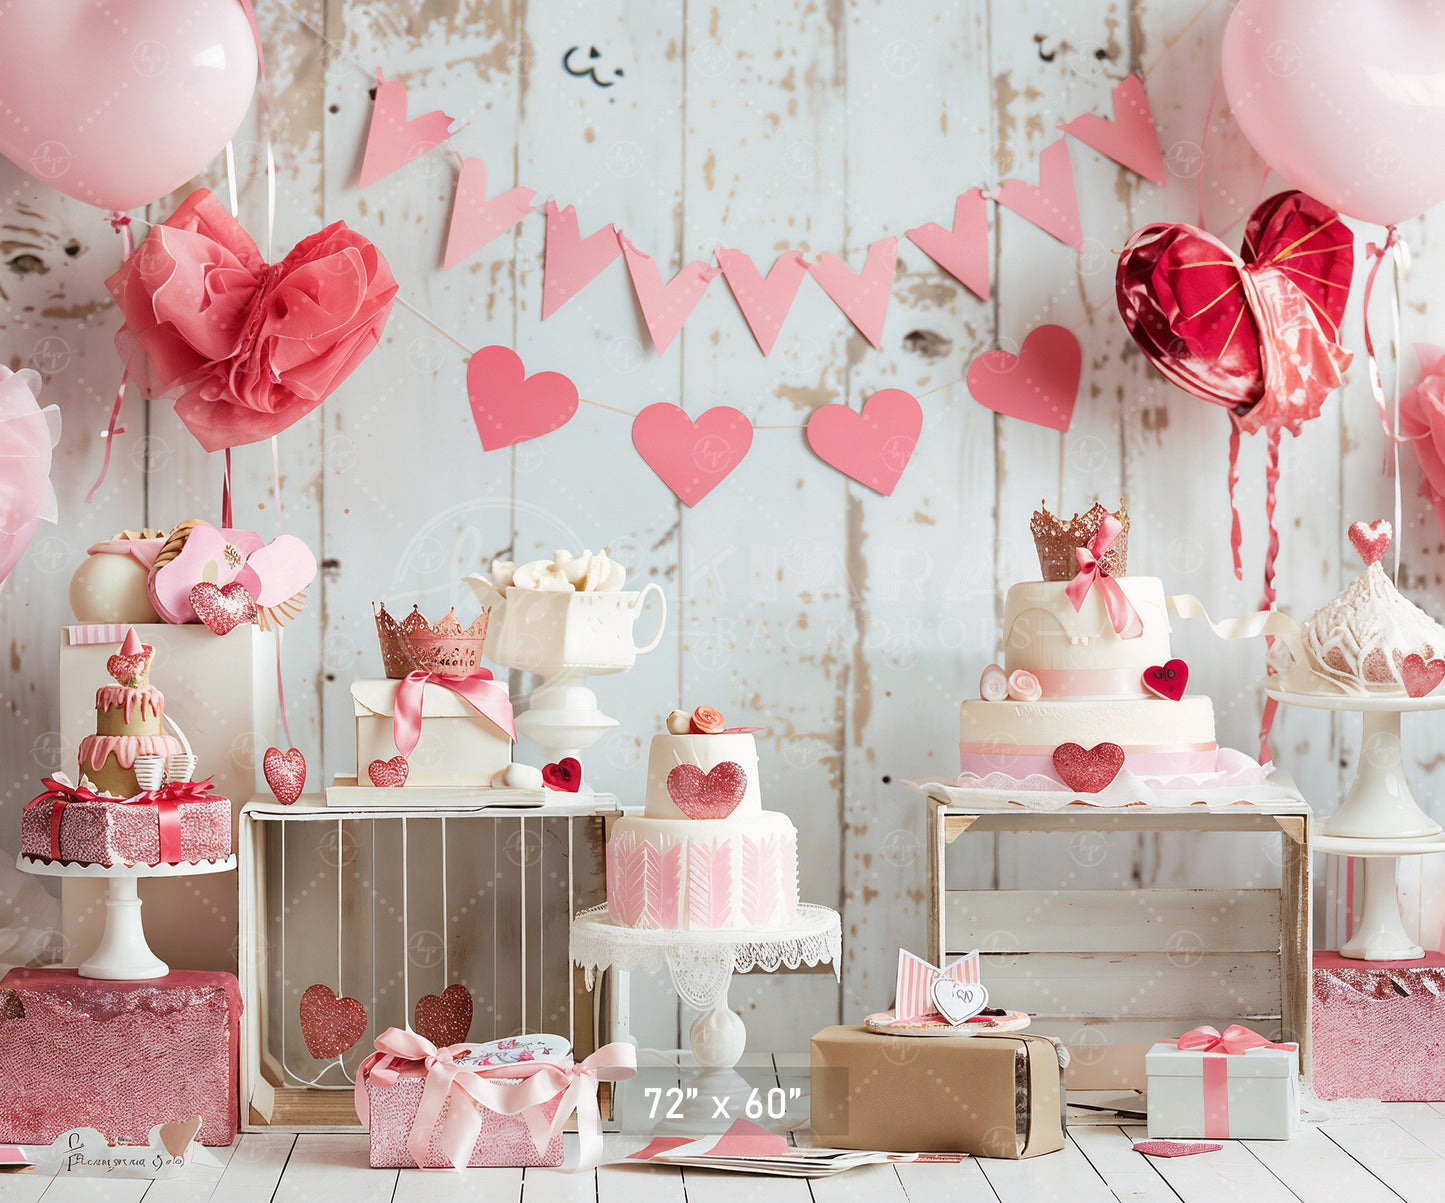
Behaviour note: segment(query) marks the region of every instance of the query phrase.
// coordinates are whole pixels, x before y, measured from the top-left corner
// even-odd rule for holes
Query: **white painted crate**
[[[1144,1088],[1144,1053],[1156,1040],[1173,1038],[1198,1024],[1244,1023],[1270,1037],[1300,1042],[1302,1072],[1309,1073],[1310,863],[1308,852],[1311,812],[1304,801],[1181,811],[1138,806],[1118,810],[1074,805],[1062,812],[970,809],[941,796],[929,796],[929,951],[935,965],[977,947],[982,950],[982,976],[994,1004],[1033,1013],[1032,1031],[1059,1037],[1071,1049],[1070,1089]],[[1134,888],[1073,889],[1067,879],[1045,889],[948,889],[945,866],[945,848],[965,832],[1028,835],[1102,833],[1105,839],[1152,833],[1164,840],[1242,831],[1279,840],[1279,886],[1202,889]],[[1028,839],[1018,840],[1026,857]]]

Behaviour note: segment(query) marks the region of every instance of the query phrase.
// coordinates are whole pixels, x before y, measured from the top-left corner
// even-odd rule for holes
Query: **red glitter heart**
[[[311,986],[303,993],[299,1009],[301,1030],[308,1051],[315,1059],[328,1059],[340,1056],[356,1044],[365,1033],[368,1021],[366,1009],[359,1000],[348,997],[340,997],[329,987],[319,983]]]
[[[368,767],[368,775],[373,785],[379,788],[398,788],[404,786],[409,773],[409,765],[405,756],[397,755],[385,761],[378,759],[372,761]]]
[[[244,585],[237,581],[220,587],[211,582],[200,582],[191,589],[189,598],[193,611],[211,631],[218,635],[225,635],[239,625],[255,622],[257,615],[256,603]]]
[[[1066,786],[1081,793],[1098,793],[1111,783],[1123,767],[1125,755],[1121,747],[1115,743],[1103,742],[1088,750],[1075,743],[1066,743],[1057,747],[1052,754],[1052,761],[1055,771]]]
[[[1445,659],[1434,659],[1427,662],[1417,653],[1411,653],[1405,657],[1400,666],[1400,673],[1407,695],[1413,698],[1426,696],[1432,692],[1445,677]]]
[[[543,783],[546,787],[555,791],[575,793],[579,791],[582,779],[582,766],[576,758],[567,757],[558,762],[545,765],[542,770]]]
[[[746,773],[738,762],[724,761],[716,765],[706,774],[695,764],[681,764],[674,767],[667,776],[666,787],[670,797],[682,813],[689,818],[702,820],[727,818],[742,800],[747,786]]]
[[[451,984],[439,995],[424,995],[417,1002],[414,1009],[414,1031],[440,1048],[464,1042],[468,1036],[473,1015],[473,1001],[470,991],[462,984]]]
[[[1158,1157],[1178,1157],[1218,1151],[1224,1147],[1218,1143],[1196,1143],[1167,1140],[1151,1140],[1134,1143],[1133,1148],[1135,1152]]]
[[[1392,525],[1386,520],[1380,519],[1368,524],[1359,520],[1349,527],[1348,534],[1351,542],[1367,567],[1380,561],[1383,557],[1392,537]]]
[[[306,777],[306,762],[303,754],[297,748],[290,748],[284,752],[275,747],[269,747],[263,758],[264,776],[278,802],[284,805],[292,805],[301,795]]]
[[[1185,692],[1189,674],[1188,665],[1181,659],[1175,658],[1168,661],[1163,666],[1152,666],[1145,670],[1142,677],[1142,684],[1147,691],[1166,700],[1175,701],[1181,700]]]
[[[150,645],[143,645],[143,652],[130,654],[117,653],[110,656],[107,661],[107,673],[123,687],[136,688],[145,677],[154,653],[154,648]]]

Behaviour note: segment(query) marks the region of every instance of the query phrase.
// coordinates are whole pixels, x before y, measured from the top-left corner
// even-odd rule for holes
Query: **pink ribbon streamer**
[[[381,1087],[395,1084],[402,1070],[421,1064],[426,1072],[422,1098],[408,1135],[408,1149],[418,1166],[423,1166],[434,1134],[445,1158],[458,1172],[466,1165],[481,1129],[480,1108],[522,1118],[540,1155],[575,1110],[577,1115],[580,1150],[578,1170],[589,1170],[602,1161],[603,1149],[598,1093],[599,1081],[623,1081],[636,1075],[635,1047],[621,1042],[605,1045],[578,1064],[561,1065],[545,1060],[493,1066],[464,1067],[455,1060],[471,1048],[466,1043],[440,1048],[410,1030],[390,1028],[375,1039],[376,1050],[358,1068],[354,1096],[360,1123],[369,1127],[368,1079],[374,1079]],[[550,1122],[545,1115],[545,1106],[556,1098],[558,1105]],[[450,1097],[451,1103],[444,1122],[441,1114]]]
[[[120,434],[124,433],[125,428],[118,425],[119,418],[129,374],[128,369],[123,372],[114,400],[105,436],[105,445],[102,465],[99,475],[84,499],[88,505],[102,484],[108,472],[114,440]],[[131,217],[119,211],[114,211],[109,220],[113,229],[121,234],[123,246],[123,261],[133,253],[134,245],[131,229]]]
[[[1112,627],[1117,634],[1126,639],[1139,638],[1143,632],[1142,620],[1123,592],[1119,583],[1107,574],[1102,565],[1102,558],[1122,531],[1122,524],[1112,515],[1107,515],[1088,548],[1076,548],[1076,556],[1080,570],[1066,588],[1066,593],[1076,611],[1080,610],[1089,591],[1096,587],[1100,590]]]
[[[1253,1049],[1262,1048],[1297,1051],[1298,1044],[1272,1042],[1253,1030],[1238,1024],[1227,1027],[1223,1033],[1209,1025],[1202,1025],[1182,1034],[1175,1046],[1182,1051],[1198,1051],[1203,1053],[1204,1134],[1206,1138],[1229,1139],[1228,1056],[1245,1054]]]
[[[433,684],[452,691],[476,711],[504,731],[512,740],[516,739],[513,711],[506,689],[493,681],[491,670],[480,668],[467,677],[458,678],[417,670],[410,672],[398,685],[394,706],[394,742],[401,755],[408,756],[414,750],[420,738],[424,692],[427,685]]]

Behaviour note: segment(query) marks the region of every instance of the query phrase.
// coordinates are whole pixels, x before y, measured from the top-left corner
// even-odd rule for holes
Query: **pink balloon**
[[[0,152],[37,180],[82,201],[110,210],[129,210],[158,199],[185,184],[215,157],[243,120],[254,92],[258,65],[254,35],[240,0],[128,0],[124,5],[96,5],[93,0],[28,0],[0,6],[0,44],[7,50],[0,78]]]
[[[1445,197],[1445,69],[1445,10],[1414,0],[1240,0],[1226,26],[1222,50],[1223,80],[1232,111],[1246,137],[1265,161],[1298,188],[1345,215],[1388,226],[1418,215]]]

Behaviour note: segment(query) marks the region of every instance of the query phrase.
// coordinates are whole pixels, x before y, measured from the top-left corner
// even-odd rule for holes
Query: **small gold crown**
[[[1068,581],[1079,572],[1075,549],[1090,546],[1108,512],[1098,501],[1082,515],[1076,514],[1066,523],[1047,510],[1045,503],[1041,502],[1041,508],[1033,513],[1030,526],[1038,555],[1043,579],[1047,581]],[[1101,568],[1108,576],[1119,577],[1126,575],[1129,517],[1122,500],[1114,514],[1123,529],[1100,559]]]
[[[480,667],[489,614],[486,609],[466,628],[462,627],[453,609],[435,623],[428,622],[414,605],[410,614],[399,623],[390,615],[383,604],[374,610],[386,677],[399,679],[416,670],[452,677],[468,677]]]

